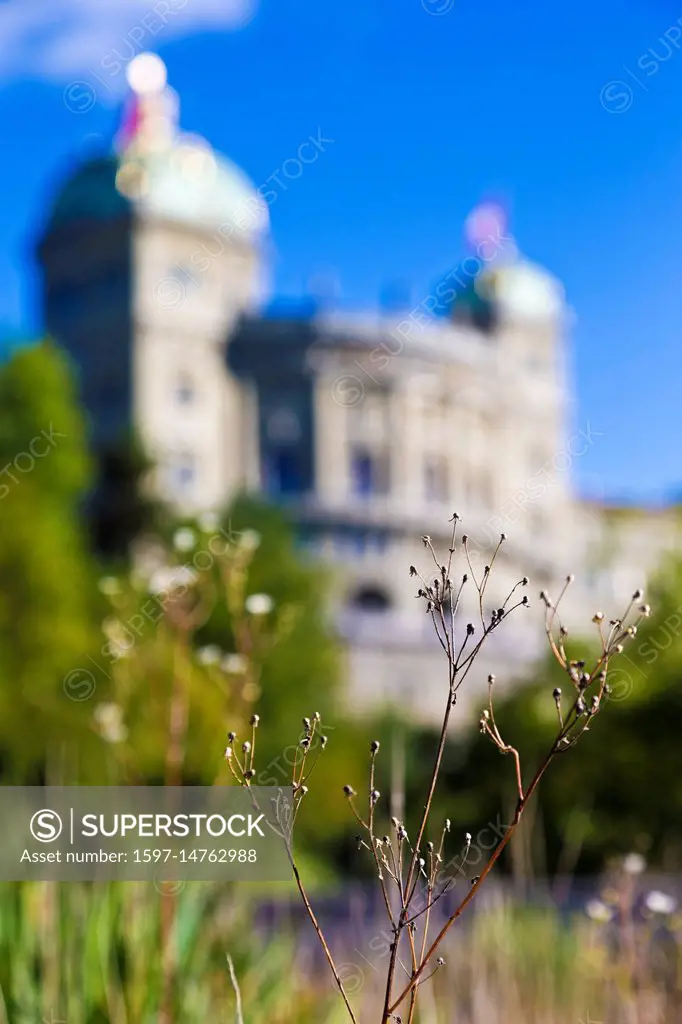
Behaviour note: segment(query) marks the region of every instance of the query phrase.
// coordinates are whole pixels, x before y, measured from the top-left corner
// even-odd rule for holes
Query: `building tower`
[[[128,67],[130,98],[115,152],[80,166],[59,190],[38,249],[44,276],[44,305],[47,331],[72,355],[79,372],[82,399],[90,417],[92,441],[99,453],[113,448],[132,427],[155,463],[154,493],[186,512],[219,507],[243,480],[246,442],[243,429],[246,397],[226,368],[225,345],[237,317],[252,307],[258,291],[260,267],[259,243],[268,222],[266,205],[246,176],[199,137],[183,135],[178,128],[178,99],[166,83],[166,68],[157,56],[142,53]]]

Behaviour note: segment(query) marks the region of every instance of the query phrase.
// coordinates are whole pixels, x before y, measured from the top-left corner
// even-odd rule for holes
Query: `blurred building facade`
[[[486,592],[486,604],[499,607],[520,578],[530,577],[529,598],[543,588],[555,593],[569,571],[577,577],[565,600],[567,625],[585,628],[598,607],[613,614],[677,538],[677,520],[666,514],[646,543],[637,521],[576,500],[571,484],[571,466],[595,443],[589,423],[571,426],[564,332],[567,320],[562,288],[549,274],[489,236],[419,304],[369,317],[259,310],[268,215],[265,200],[239,169],[201,140],[178,131],[177,102],[159,62],[149,62],[137,81],[116,153],[82,164],[61,188],[40,243],[46,329],[71,353],[77,365],[95,447],[103,450],[134,426],[154,461],[154,492],[184,514],[220,509],[241,489],[259,492],[286,506],[298,524],[302,543],[338,568],[337,619],[347,645],[349,698],[356,707],[390,700],[425,720],[442,714],[446,667],[429,618],[417,602],[409,565],[430,566],[422,534],[446,553],[456,510],[470,539],[472,571],[480,579],[502,532],[507,534]],[[544,650],[543,614],[535,600],[495,632],[477,675],[510,680]],[[469,617],[481,633],[477,595],[470,583],[463,594],[461,622]],[[459,556],[456,573],[471,572]]]

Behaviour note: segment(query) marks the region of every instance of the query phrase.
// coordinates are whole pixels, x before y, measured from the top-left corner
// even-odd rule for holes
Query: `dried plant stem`
[[[451,672],[451,681],[446,708],[428,793],[426,799],[421,822],[410,864],[405,891],[409,894],[412,882],[421,844],[427,824],[434,795],[437,785],[443,755],[447,738],[448,725],[453,706],[452,701],[453,685]],[[398,953],[399,942],[409,914],[409,900],[403,897],[401,911],[391,948],[385,995],[382,1023],[390,1020],[392,1009],[390,1005],[392,987],[395,970],[395,963]]]
[[[437,950],[450,928],[461,915],[476,894],[513,836],[520,821],[525,807],[554,758],[559,753],[561,741],[570,728],[570,723],[555,740],[550,750],[527,788],[525,795],[520,796],[512,821],[482,871],[458,906],[445,923],[422,959],[420,965],[408,984],[398,997],[388,1008],[388,1016],[383,1019],[390,1021],[390,1017],[416,985],[430,959]],[[517,753],[517,764],[520,772],[520,764]]]
[[[471,902],[512,839],[528,803],[555,757],[571,749],[590,726],[611,689],[606,682],[610,656],[622,653],[624,640],[636,635],[639,620],[626,628],[623,624],[642,591],[636,591],[623,619],[614,619],[607,638],[602,631],[603,614],[595,614],[603,649],[590,672],[583,661],[568,661],[564,641],[568,634],[559,617],[558,606],[573,578],[569,576],[555,604],[543,590],[540,596],[546,607],[545,626],[550,649],[574,690],[570,708],[562,707],[562,689],[555,688],[552,695],[558,715],[558,734],[525,790],[520,752],[504,739],[495,717],[493,694],[495,678],[489,675],[487,708],[482,711],[479,726],[503,755],[512,755],[517,799],[513,817],[479,875],[472,879],[466,893],[429,945],[431,910],[454,886],[456,875],[462,873],[471,847],[471,833],[465,833],[466,844],[455,872],[442,881],[439,872],[451,820],[445,819],[438,849],[426,838],[443,762],[449,726],[459,690],[491,633],[519,607],[528,607],[527,596],[509,606],[518,588],[529,585],[527,576],[516,582],[501,605],[486,609],[484,601],[492,569],[505,538],[504,533],[479,578],[475,575],[466,535],[462,535],[461,544],[469,571],[455,588],[451,575],[458,518],[455,514],[447,562],[441,565],[429,536],[422,539],[436,566],[437,575],[422,574],[412,565],[409,573],[422,583],[416,596],[423,600],[448,665],[447,698],[424,803],[413,844],[392,800],[394,838],[375,835],[375,815],[381,793],[375,788],[378,739],[370,744],[367,815],[358,811],[352,785],[342,787],[356,821],[369,839],[357,835],[358,849],[370,850],[391,930],[381,1024],[415,1024],[419,991],[446,962],[441,955],[427,973],[427,969],[450,929]],[[305,890],[293,855],[292,830],[307,789],[305,785],[327,740],[320,735],[317,757],[309,770],[305,771],[321,716],[317,714],[303,720],[305,735],[300,741],[293,767],[290,827],[282,834],[299,893],[353,1024],[358,1023],[331,952]],[[238,784],[249,786],[253,776],[257,716],[253,716],[251,742],[243,743],[244,764],[231,744],[225,752],[229,768]],[[455,636],[455,618],[464,586],[470,579],[475,587],[481,628],[478,640],[473,639],[478,627],[469,621],[459,644]],[[408,979],[396,998],[393,993],[398,967]],[[426,881],[426,904],[421,906],[421,876]],[[410,997],[406,1017],[395,1011]],[[647,617],[650,609],[645,605],[639,607],[640,617]],[[404,954],[406,934],[409,958]],[[232,744],[237,734],[228,734]]]
[[[226,958],[232,986],[235,993],[236,1006],[235,1015],[235,1024],[244,1024],[241,993],[233,962],[230,955],[226,953]]]
[[[322,947],[340,993],[342,997],[353,1024],[358,1023],[338,971],[332,955],[303,886],[297,866],[290,852],[290,861],[298,889],[302,899],[304,906]]]

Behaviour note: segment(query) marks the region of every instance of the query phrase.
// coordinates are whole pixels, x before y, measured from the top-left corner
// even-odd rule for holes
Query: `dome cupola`
[[[117,141],[117,153],[83,164],[63,187],[54,204],[50,223],[55,226],[81,219],[110,219],[131,210],[143,217],[154,217],[226,233],[227,226],[233,234],[255,241],[269,226],[267,205],[254,185],[238,167],[220,155],[201,137],[181,133],[178,127],[179,102],[176,93],[167,85],[165,64],[155,55],[146,53],[137,56],[128,66],[127,75],[131,91]]]

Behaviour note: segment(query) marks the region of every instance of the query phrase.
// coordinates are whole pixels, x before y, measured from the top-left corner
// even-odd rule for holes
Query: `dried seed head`
[[[527,586],[529,582],[529,578],[526,576],[524,576],[521,581],[521,583],[523,586]]]
[[[225,755],[224,753],[225,758],[229,760],[233,757],[233,750],[231,746],[228,746],[225,750]]]
[[[633,600],[636,601],[641,600],[643,596],[643,591],[640,589],[638,589],[634,592],[633,596]]]
[[[309,731],[311,727],[311,722],[309,718],[305,716],[302,720],[302,723],[306,731]]]
[[[304,749],[308,749],[310,746],[310,742],[311,742],[309,737],[305,737],[300,740],[300,746],[304,748]]]
[[[439,956],[436,962],[438,967],[440,967],[444,966],[446,962],[444,958],[441,956]]]
[[[344,794],[349,798],[355,795],[355,792],[351,785],[344,785],[343,790]]]
[[[391,819],[391,823],[396,830],[400,825],[400,821],[396,818],[398,817],[393,816]]]
[[[375,754],[379,751],[380,747],[380,742],[377,740],[373,740],[370,747],[371,753]]]
[[[645,604],[639,607],[639,611],[642,616],[646,617],[650,617],[650,605]]]
[[[494,674],[489,674],[488,677],[488,681],[489,685],[493,685],[495,681],[495,677],[496,678]]]
[[[446,819],[444,825],[444,829],[446,832],[450,832],[451,826],[451,824],[450,819]]]
[[[529,601],[528,596],[524,595],[521,602],[523,606],[529,606]]]
[[[304,785],[300,787],[300,791],[302,797],[306,795],[308,791],[308,787]]]
[[[427,849],[429,852],[433,852],[434,848],[434,846],[433,842],[429,841],[428,843],[427,841]]]
[[[573,580],[575,579],[574,574],[570,574],[566,576],[566,584],[570,584],[575,581]]]
[[[505,533],[501,533],[500,538],[501,542],[507,541],[506,540],[507,538]]]
[[[475,628],[473,624],[472,623],[468,623],[466,629],[467,635],[470,636],[474,634],[475,632]]]
[[[577,700],[576,706],[576,710],[578,715],[580,716],[584,714],[586,710],[586,706],[585,702],[582,697]]]
[[[255,714],[251,716],[250,723],[252,726],[257,727],[259,723],[259,715]]]
[[[313,718],[315,722],[321,722],[321,715],[319,711],[315,711],[317,712],[314,712]]]
[[[615,653],[619,654],[623,652],[624,649],[623,644],[617,644],[614,649]]]
[[[321,749],[324,749],[328,741],[328,737],[324,735],[320,735],[320,745]]]
[[[594,614],[592,621],[598,624],[602,622],[604,618],[604,616],[603,612],[599,611]]]
[[[370,794],[370,798],[372,803],[374,804],[378,801],[380,797],[380,793],[379,791],[375,789]]]
[[[251,745],[249,741],[245,741],[242,745],[242,750],[245,754],[249,753],[251,749]]]
[[[237,738],[237,734],[232,731],[228,733],[228,740],[232,743]]]
[[[397,831],[397,836],[399,840],[406,840],[408,837],[408,835],[404,825],[400,825]]]
[[[430,544],[431,540],[430,536],[426,535],[423,535],[421,539],[425,547],[426,547]]]
[[[557,687],[553,690],[553,696],[555,700],[555,701],[559,701],[561,698],[562,692],[561,688]]]
[[[409,569],[409,573],[411,577],[413,577],[417,575],[417,570],[415,566],[414,565],[410,565]]]
[[[244,778],[248,780],[252,779],[255,775],[255,770],[251,769],[248,769],[244,774]]]

